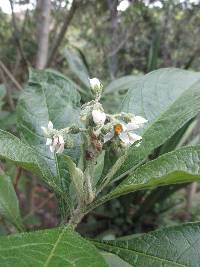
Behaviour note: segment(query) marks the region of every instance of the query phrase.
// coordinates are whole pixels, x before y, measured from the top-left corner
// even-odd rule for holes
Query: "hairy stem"
[[[74,230],[76,228],[77,226],[81,221],[85,215],[87,213],[84,213],[82,209],[80,208],[82,207],[77,207],[74,211],[71,217],[68,222],[68,224],[72,226]]]

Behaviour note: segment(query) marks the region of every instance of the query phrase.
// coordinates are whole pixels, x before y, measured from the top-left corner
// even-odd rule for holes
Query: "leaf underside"
[[[103,250],[117,255],[126,262],[130,264],[135,267],[195,267],[199,266],[200,262],[200,222],[196,223],[191,223],[185,224],[178,226],[166,228],[145,234],[140,235],[135,237],[133,236],[124,240],[120,239],[115,241],[108,241],[100,242],[94,241],[94,244],[99,248]]]

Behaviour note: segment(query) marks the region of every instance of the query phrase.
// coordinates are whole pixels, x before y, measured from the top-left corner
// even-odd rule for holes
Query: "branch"
[[[17,50],[16,61],[12,72],[14,77],[15,75],[16,77],[17,72],[18,74],[21,58],[22,58],[20,53],[19,50],[19,49]],[[22,26],[20,30],[20,35],[22,40],[23,34],[24,36],[25,29],[27,22],[29,14],[29,9],[27,9],[25,15],[24,20]]]
[[[17,167],[17,170],[16,175],[14,179],[13,183],[16,193],[18,192],[18,186],[20,178],[22,174],[22,168],[21,167]]]
[[[65,17],[65,19],[57,38],[53,44],[51,49],[49,57],[47,62],[47,66],[50,66],[52,63],[57,53],[57,51],[63,39],[73,17],[80,1],[81,0],[73,0],[73,1],[72,5],[70,9],[67,13]]]
[[[12,74],[3,63],[0,59],[0,68],[2,68],[2,69],[5,73],[10,79],[19,91],[23,89],[22,88],[21,86]]]

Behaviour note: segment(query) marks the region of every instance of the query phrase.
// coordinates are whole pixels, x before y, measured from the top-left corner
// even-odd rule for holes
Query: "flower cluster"
[[[94,79],[89,79],[92,91],[94,95],[94,100],[87,103],[82,106],[80,116],[81,121],[84,123],[85,127],[86,128],[82,129],[75,127],[67,128],[59,130],[54,129],[52,122],[49,122],[47,128],[41,127],[44,133],[47,138],[46,145],[50,146],[50,152],[62,153],[64,151],[64,147],[69,147],[69,142],[66,143],[69,133],[75,134],[76,133],[83,132],[87,133],[91,141],[87,142],[93,144],[95,139],[95,145],[99,144],[98,145],[98,149],[104,145],[117,140],[119,145],[127,147],[137,142],[136,146],[137,145],[141,144],[137,141],[141,141],[142,137],[134,132],[136,130],[144,126],[147,120],[140,116],[135,116],[130,113],[121,113],[112,115],[110,114],[106,114],[100,102],[99,103],[102,93],[102,83],[96,78],[92,78]],[[87,153],[91,153],[90,151]]]

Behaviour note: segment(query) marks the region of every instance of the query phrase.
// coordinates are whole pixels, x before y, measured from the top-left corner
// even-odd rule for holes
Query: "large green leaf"
[[[50,230],[39,231],[31,233],[12,235],[8,237],[0,237],[0,250],[1,266],[24,267],[55,267],[59,266],[74,267],[83,267],[87,266],[94,267],[105,267],[107,266],[104,260],[101,255],[97,252],[96,248],[88,241],[84,239],[76,233],[69,227],[64,227],[66,228],[61,228]]]
[[[41,157],[42,161],[41,167],[46,180],[51,187],[55,188],[65,194],[66,198],[68,197],[67,190],[69,182],[68,179],[68,173],[62,157],[57,157],[57,155],[50,152],[49,147],[45,146],[46,140],[41,129],[41,125],[47,127],[49,121],[52,121],[56,129],[63,128],[79,122],[80,97],[74,85],[66,78],[62,75],[54,71],[48,70],[45,71],[31,70],[28,84],[20,97],[17,109],[19,131],[23,139],[33,147]],[[66,150],[66,153],[70,154],[75,161],[79,156],[79,144],[78,139],[74,142],[76,147],[71,150]]]
[[[200,260],[200,222],[196,223],[190,223],[183,225],[172,227],[166,228],[149,233],[130,238],[130,239],[110,241],[99,242],[95,241],[94,244],[99,248],[117,255],[125,261],[135,267],[195,267],[199,266]]]
[[[112,191],[98,202],[104,202],[112,198],[135,191],[143,189],[150,189],[165,185],[172,184],[182,183],[194,181],[200,181],[200,146],[192,146],[190,147],[184,147],[176,150],[172,152],[167,153],[141,166],[131,174],[123,181]]]
[[[123,166],[117,174],[120,175],[134,167],[157,147],[164,143],[168,139],[192,118],[195,117],[200,110],[200,73],[171,68],[167,69],[162,69],[154,71],[137,80],[132,84],[133,88],[130,89],[122,104],[122,111],[129,112],[142,116],[148,120],[146,127],[139,132],[143,135],[143,141],[139,147],[131,147],[129,151],[128,156]]]
[[[19,207],[18,199],[15,192],[11,179],[2,172],[0,170],[0,214],[10,222],[15,225],[15,227],[19,230],[23,230],[22,222],[20,214]]]

